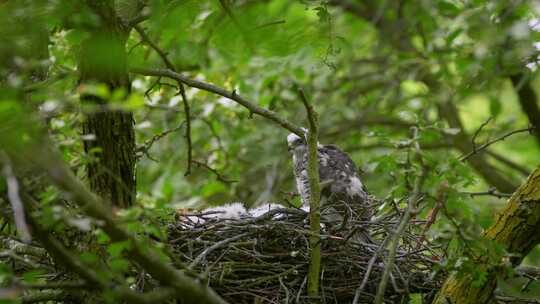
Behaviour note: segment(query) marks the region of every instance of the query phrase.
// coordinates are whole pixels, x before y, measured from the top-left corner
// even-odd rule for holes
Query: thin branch
[[[473,151],[476,151],[477,146],[476,145],[476,139],[479,135],[484,127],[494,118],[490,116],[487,120],[483,122],[480,126],[475,132],[471,140],[473,148]]]
[[[128,22],[128,26],[130,27],[134,27],[138,25],[140,23],[147,20],[151,17],[151,11],[149,7],[147,7],[143,6],[140,10],[140,13]]]
[[[273,21],[265,23],[264,23],[255,27],[255,29],[259,29],[275,25],[282,24],[286,23],[286,20],[275,20],[277,21]]]
[[[308,165],[307,169],[310,193],[310,210],[309,214],[310,222],[310,230],[311,234],[309,238],[310,250],[310,260],[308,274],[308,284],[307,288],[308,296],[316,298],[319,294],[321,259],[320,230],[320,190],[318,166],[318,155],[317,151],[318,137],[318,115],[310,104],[305,95],[303,90],[299,88],[299,95],[307,113],[309,124],[309,131],[307,135],[308,153]],[[305,135],[301,137],[305,138]]]
[[[126,249],[126,256],[139,265],[164,286],[170,286],[174,291],[174,296],[185,301],[185,303],[227,303],[210,288],[194,280],[165,262],[153,251],[148,248],[133,235],[122,228],[117,224],[109,209],[100,198],[86,188],[74,175],[58,154],[51,151],[48,146],[42,145],[40,149],[41,153],[35,153],[27,155],[32,159],[24,159],[47,173],[52,182],[60,189],[70,194],[73,201],[79,205],[84,213],[102,222],[101,227],[114,242],[128,242],[132,245]]]
[[[3,174],[6,180],[8,196],[8,198],[12,206],[15,224],[16,224],[16,228],[20,235],[22,242],[29,244],[32,240],[31,236],[30,231],[26,222],[26,218],[23,204],[19,194],[19,184],[17,179],[14,174],[9,160],[7,156],[3,152],[4,163]]]
[[[492,188],[487,191],[479,192],[460,192],[460,193],[468,195],[472,197],[479,196],[493,196],[499,198],[508,198],[512,196],[512,194],[508,193],[502,193],[495,190],[497,189]]]
[[[513,192],[517,186],[506,176],[501,174],[497,168],[490,164],[486,158],[484,158],[482,154],[476,154],[468,159],[469,163],[488,184],[495,187],[502,192]],[[468,153],[473,150],[470,138],[466,131],[460,118],[458,110],[455,104],[450,99],[439,104],[439,116],[445,119],[451,128],[459,129],[459,133],[451,137],[455,146],[463,153]],[[432,80],[431,78],[426,78],[428,82]]]
[[[227,178],[220,173],[215,169],[211,167],[207,164],[203,162],[196,160],[191,160],[191,162],[199,167],[202,167],[206,169],[215,175],[217,179],[218,180],[224,183],[234,183],[239,182],[236,180],[231,180]]]
[[[531,133],[535,130],[535,126],[529,126],[529,127],[516,130],[507,133],[503,135],[485,143],[477,148],[472,150],[472,151],[465,155],[460,158],[460,161],[464,162],[472,156],[485,149],[491,145],[497,142],[504,140],[509,137],[516,134],[526,132]]]
[[[148,140],[146,140],[144,144],[137,147],[135,151],[139,153],[138,157],[139,159],[142,155],[146,155],[149,159],[155,160],[149,155],[149,151],[155,142],[161,139],[169,134],[177,131],[182,128],[185,123],[185,121],[178,126],[174,128],[166,130],[160,133],[155,135],[151,138]]]
[[[156,52],[160,57],[168,69],[175,71],[176,69],[174,65],[168,58],[166,53],[155,43],[154,43],[141,27],[139,25],[135,25],[134,28],[141,37],[142,40],[149,46],[156,51]]]
[[[181,81],[177,80],[179,92],[182,98],[183,105],[184,109],[186,126],[185,136],[187,144],[186,148],[187,150],[187,167],[184,176],[188,176],[191,172],[191,168],[193,151],[192,147],[191,126],[191,116],[189,103],[186,95],[184,86]],[[173,63],[169,59],[164,51],[155,43],[154,43],[141,27],[136,24],[134,27],[141,37],[143,41],[156,51],[168,69],[176,72],[177,70]]]
[[[412,193],[409,198],[407,207],[389,245],[389,252],[386,260],[385,261],[384,271],[378,287],[374,303],[378,304],[382,304],[384,300],[384,296],[388,281],[390,277],[394,264],[398,247],[400,242],[401,237],[405,230],[410,220],[413,213],[417,212],[417,205],[421,198],[421,192],[427,173],[427,167],[421,162],[421,170],[419,176],[417,176]],[[422,161],[421,156],[420,148],[418,144],[417,128],[413,126],[413,138],[416,142],[415,149],[415,158],[420,162]]]
[[[62,291],[56,290],[49,290],[47,291],[32,293],[27,295],[23,295],[20,299],[22,303],[39,303],[48,302],[46,303],[52,302],[59,303],[65,301],[70,295]]]
[[[279,117],[277,113],[258,106],[254,103],[237,94],[235,91],[230,92],[218,86],[200,81],[188,78],[181,74],[167,69],[156,69],[132,68],[130,72],[147,76],[166,77],[180,81],[186,85],[216,94],[227,98],[238,103],[248,109],[251,113],[259,115],[268,119],[278,124],[284,128],[304,138],[304,136],[302,129],[293,123],[283,118]]]
[[[380,245],[379,247],[370,259],[367,266],[363,279],[361,283],[357,289],[355,291],[355,295],[353,299],[353,304],[358,304],[359,298],[360,300],[360,295],[367,283],[371,273],[373,267],[378,257],[385,247],[390,239],[390,235],[388,235]]]
[[[248,233],[242,233],[244,234],[237,235],[233,237],[222,240],[212,245],[207,248],[201,253],[189,264],[188,269],[192,269],[196,266],[211,252],[230,243],[240,239],[250,234]]]

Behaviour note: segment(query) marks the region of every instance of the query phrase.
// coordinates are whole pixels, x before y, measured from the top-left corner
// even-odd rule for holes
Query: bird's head
[[[290,133],[287,137],[288,150],[292,153],[297,152],[299,152],[305,150],[306,146],[306,139],[301,137],[294,133]],[[304,131],[307,136],[307,129],[303,128],[302,128]]]

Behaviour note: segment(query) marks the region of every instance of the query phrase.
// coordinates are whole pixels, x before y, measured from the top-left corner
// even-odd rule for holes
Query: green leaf
[[[122,253],[123,251],[131,248],[131,242],[128,240],[125,241],[112,243],[108,246],[107,251],[112,257],[119,257]]]
[[[122,259],[118,258],[120,259],[113,259],[109,261],[109,265],[112,270],[116,272],[124,272],[128,270],[129,268],[129,263],[126,259]]]
[[[109,237],[103,230],[99,229],[98,228],[95,232],[95,233],[97,236],[97,242],[102,245],[107,244],[110,242],[110,238]]]
[[[99,260],[97,255],[93,253],[89,252],[84,252],[79,255],[79,259],[84,263],[86,263],[90,264],[95,263]]]
[[[223,183],[216,181],[214,181],[207,184],[201,189],[201,193],[204,197],[208,197],[217,193],[223,192],[227,192],[227,188]]]

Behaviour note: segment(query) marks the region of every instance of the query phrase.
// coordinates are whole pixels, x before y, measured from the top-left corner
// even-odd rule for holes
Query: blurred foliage
[[[439,186],[448,182],[445,209],[428,232],[428,238],[448,248],[449,255],[443,266],[474,271],[469,254],[505,254],[478,239],[481,230],[489,225],[505,200],[492,196],[470,196],[469,192],[486,192],[491,186],[460,157],[466,153],[455,148],[451,138],[462,131],[449,126],[437,107],[448,100],[457,106],[466,131],[472,136],[485,123],[475,139],[478,146],[511,131],[529,126],[508,76],[527,68],[533,89],[538,92],[540,81],[536,76],[536,63],[540,1],[407,1],[368,1],[362,4],[352,1],[224,1],[232,15],[217,1],[122,0],[117,2],[117,13],[127,21],[146,11],[151,16],[139,25],[166,54],[177,70],[192,78],[212,83],[238,94],[298,124],[306,126],[306,116],[297,94],[297,87],[306,88],[320,116],[321,143],[334,143],[349,153],[363,172],[363,180],[372,194],[388,202],[385,206],[400,205],[407,196],[419,169],[412,165],[408,148],[413,140],[421,143],[424,162],[430,166],[423,208],[417,218],[425,219],[436,204]],[[81,1],[0,0],[0,132],[2,149],[15,149],[26,154],[24,143],[39,135],[36,125],[46,126],[49,137],[81,179],[85,179],[84,167],[93,157],[83,153],[80,126],[85,112],[96,110],[78,102],[80,94],[89,92],[111,101],[108,105],[134,111],[137,141],[141,146],[162,132],[182,126],[156,141],[137,165],[137,206],[117,213],[130,231],[160,239],[167,236],[161,220],[173,218],[173,208],[201,208],[236,201],[252,206],[266,202],[286,202],[294,190],[290,157],[286,148],[286,131],[232,101],[198,89],[186,88],[192,114],[191,133],[194,160],[213,168],[220,175],[194,163],[191,174],[186,176],[185,114],[175,81],[131,74],[132,92],[111,91],[103,84],[78,84],[77,66],[81,43],[88,38],[88,33],[101,25],[99,17]],[[41,190],[40,221],[60,232],[69,227],[84,231],[93,226],[92,220],[74,216],[69,203],[63,207],[53,202],[69,200],[50,186]],[[540,146],[533,136],[523,132],[491,146],[490,150],[530,171],[539,164]],[[132,30],[125,39],[130,67],[165,67],[159,55]],[[107,250],[110,268],[119,272],[129,268],[121,253],[130,244],[111,243],[100,230],[92,231]],[[483,153],[481,155],[516,186],[526,179],[524,174]],[[107,42],[95,41],[96,56],[102,56],[104,65],[114,65]],[[13,280],[11,268],[0,265],[0,285]],[[540,250],[533,251],[525,262],[540,266]],[[25,273],[22,280],[32,282],[41,276],[39,272]],[[90,265],[98,260],[91,252],[80,258]],[[419,127],[419,138],[410,139],[411,126]],[[364,16],[356,15],[354,9],[369,12]],[[540,295],[540,286],[530,286],[536,293]]]

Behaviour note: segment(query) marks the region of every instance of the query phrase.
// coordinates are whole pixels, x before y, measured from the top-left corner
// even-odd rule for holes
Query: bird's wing
[[[319,160],[319,172],[321,181],[328,180],[333,180],[334,182],[325,194],[335,194],[339,193],[348,195],[350,197],[358,198],[362,201],[367,195],[367,190],[361,181],[360,177],[360,173],[357,167],[348,154],[342,151],[334,145],[325,145],[318,148]]]

